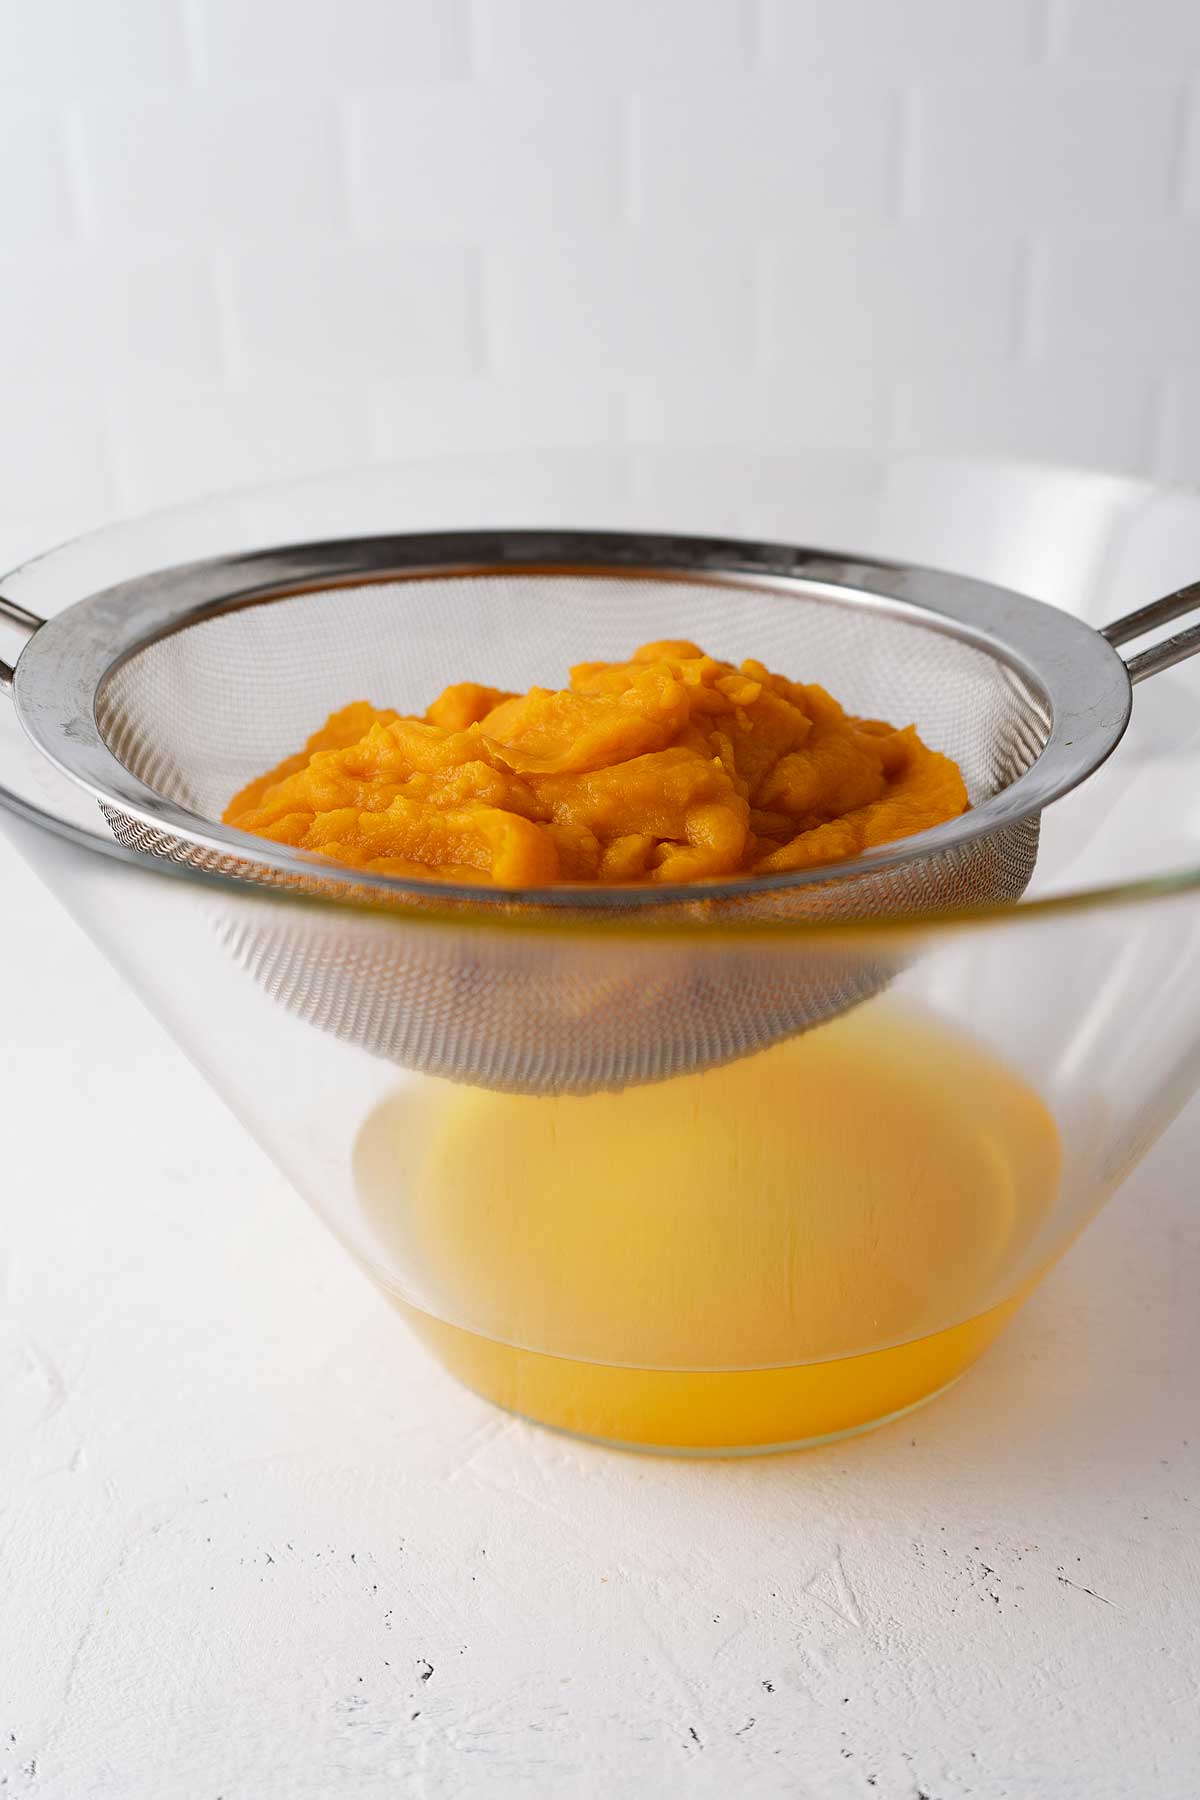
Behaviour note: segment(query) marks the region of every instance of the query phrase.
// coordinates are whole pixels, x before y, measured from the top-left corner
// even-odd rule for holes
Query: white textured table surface
[[[39,1800],[274,1800],[280,1796],[673,1795],[1193,1798],[1200,1758],[1200,1109],[1183,1118],[976,1372],[931,1410],[873,1436],[809,1454],[710,1465],[613,1454],[546,1434],[491,1411],[436,1370],[160,1031],[21,865],[0,854],[4,1234],[0,1252],[0,1789]]]

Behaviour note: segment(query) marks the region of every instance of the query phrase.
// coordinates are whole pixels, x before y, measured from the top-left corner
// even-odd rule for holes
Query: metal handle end
[[[1115,648],[1145,635],[1153,629],[1200,610],[1200,580],[1177,590],[1104,627],[1102,635]],[[1128,659],[1126,665],[1131,683],[1136,683],[1200,652],[1200,625],[1195,625]]]
[[[1196,625],[1172,636],[1127,660],[1126,665],[1131,683],[1135,684],[1148,677],[1173,666],[1200,652],[1200,625]]]
[[[0,594],[0,619],[6,620],[31,636],[45,623],[44,619]],[[0,659],[0,692],[11,692],[15,673],[14,666]]]

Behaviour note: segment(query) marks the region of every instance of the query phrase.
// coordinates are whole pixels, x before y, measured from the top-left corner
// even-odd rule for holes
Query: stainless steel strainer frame
[[[149,643],[221,613],[313,591],[434,576],[530,572],[677,577],[806,595],[907,619],[978,647],[1016,673],[1043,706],[1050,723],[1045,745],[1025,772],[957,820],[835,865],[838,880],[898,868],[932,852],[957,849],[1031,818],[1087,777],[1116,748],[1131,716],[1131,684],[1200,650],[1199,625],[1125,663],[1115,647],[1200,608],[1200,582],[1098,631],[1071,615],[1003,587],[917,566],[771,543],[620,532],[508,529],[365,537],[289,546],[183,564],[127,581],[83,599],[46,622],[0,596],[0,614],[31,634],[14,669],[0,662],[0,686],[11,687],[20,722],[36,746],[104,806],[201,852],[247,861],[282,878],[345,888],[347,876],[319,857],[255,839],[166,799],[131,772],[106,744],[97,715],[97,697],[111,673]],[[583,885],[520,891],[521,901],[542,907],[619,909],[696,901],[697,887],[596,888]],[[480,910],[512,901],[514,892],[355,872],[352,885],[379,893],[463,901]],[[829,882],[829,867],[703,884],[706,902]]]
[[[831,1019],[885,989],[912,951],[871,942],[825,946],[818,930],[823,920],[921,918],[1019,898],[1033,870],[1041,809],[1090,774],[1118,743],[1130,715],[1132,682],[1200,649],[1200,625],[1124,664],[1114,647],[1200,606],[1200,583],[1098,632],[1072,617],[1007,590],[934,571],[771,544],[608,533],[506,531],[367,538],[305,545],[172,567],[82,599],[47,623],[3,600],[0,614],[32,634],[14,671],[0,665],[32,744],[98,800],[118,842],[147,861],[234,876],[229,896],[207,918],[231,957],[273,1002],[319,1030],[407,1068],[521,1093],[590,1092],[692,1072],[757,1050]],[[1019,714],[1002,780],[961,819],[843,863],[790,874],[679,886],[498,890],[357,872],[225,827],[156,791],[121,759],[149,748],[148,781],[161,778],[156,726],[127,742],[120,690],[141,655],[193,624],[296,595],[373,588],[384,608],[396,603],[405,578],[550,575],[626,577],[660,587],[673,576],[719,594],[724,586],[857,608],[921,627],[994,664]],[[771,921],[785,930],[747,960],[738,927]],[[273,894],[365,903],[280,910]],[[633,943],[600,928],[649,924]],[[495,920],[518,926],[511,934],[469,929]],[[707,935],[675,938],[683,922]],[[236,889],[255,894],[253,907],[232,898]],[[954,700],[958,678],[937,674]]]

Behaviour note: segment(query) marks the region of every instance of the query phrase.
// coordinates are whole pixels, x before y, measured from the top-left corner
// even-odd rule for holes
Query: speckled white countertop
[[[4,1234],[0,1250],[0,1789],[39,1800],[282,1800],[286,1796],[741,1796],[1193,1800],[1200,1744],[1200,1106],[1182,1119],[975,1373],[931,1410],[873,1436],[807,1454],[716,1464],[648,1460],[565,1441],[494,1412],[437,1371],[117,978],[6,848],[0,855]]]

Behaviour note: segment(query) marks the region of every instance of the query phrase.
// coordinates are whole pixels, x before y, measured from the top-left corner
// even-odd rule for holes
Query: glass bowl
[[[1193,1091],[1200,1072],[1200,672],[1186,665],[1138,689],[1132,728],[1108,765],[1045,815],[1038,868],[1025,901],[1002,911],[866,925],[652,922],[635,912],[614,925],[458,915],[435,903],[418,916],[259,889],[119,848],[91,799],[34,752],[0,699],[0,826],[178,1040],[436,1357],[477,1392],[530,1418],[605,1442],[701,1455],[809,1445],[893,1419],[947,1388],[983,1350]],[[1200,496],[1085,472],[860,456],[564,452],[421,462],[223,499],[111,528],[47,554],[0,583],[7,600],[45,617],[87,593],[172,563],[284,542],[392,531],[543,525],[714,533],[799,542],[950,568],[1019,588],[1101,624],[1200,572]],[[446,1077],[413,1050],[382,1054],[331,1028],[316,999],[270,978],[272,944],[334,932],[382,958],[503,962],[515,986],[549,979],[563,955],[605,984],[720,978],[759,992],[794,961],[888,971],[874,997],[803,1035],[704,1071],[594,1095],[519,1095]]]

